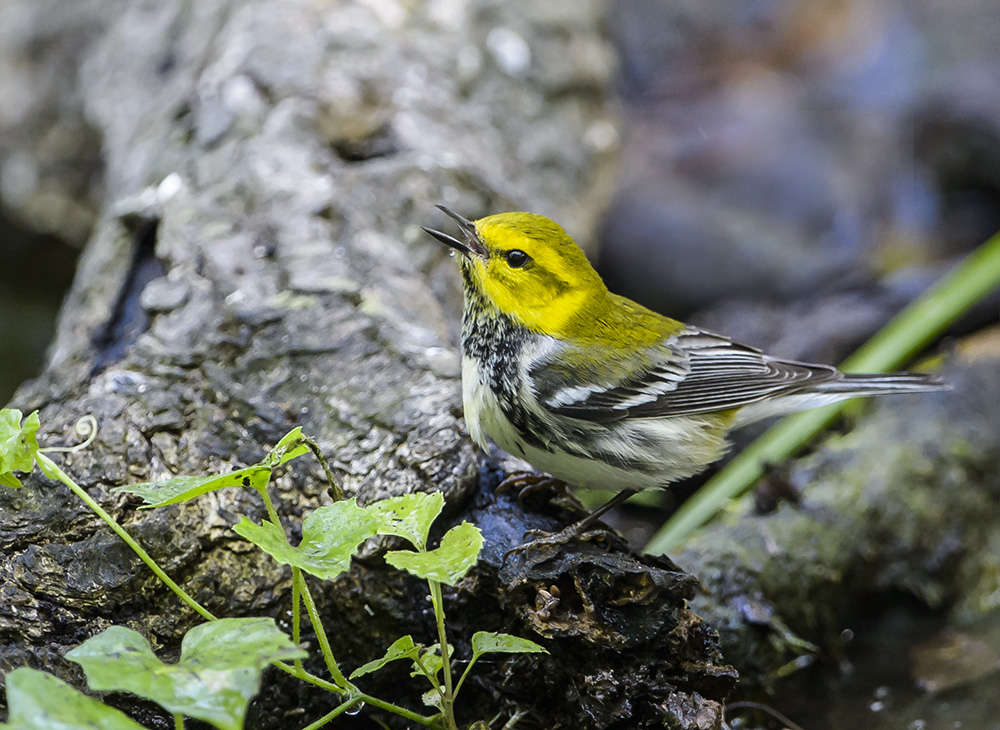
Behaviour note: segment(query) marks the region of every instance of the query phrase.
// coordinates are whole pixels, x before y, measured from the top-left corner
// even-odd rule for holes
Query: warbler
[[[854,397],[936,390],[946,387],[938,376],[921,374],[845,374],[830,366],[771,357],[758,349],[658,314],[624,297],[611,293],[574,240],[555,221],[527,212],[499,213],[472,222],[443,206],[437,206],[461,227],[462,239],[425,227],[427,233],[459,253],[464,287],[464,309],[461,334],[463,394],[466,423],[472,439],[486,450],[489,437],[507,452],[523,458],[534,467],[569,485],[619,491],[615,504],[639,489],[661,488],[699,472],[724,454],[728,430],[762,418],[806,409]]]

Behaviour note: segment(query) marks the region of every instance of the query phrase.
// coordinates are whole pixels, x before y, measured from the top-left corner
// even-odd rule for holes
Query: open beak
[[[459,224],[466,240],[463,242],[445,233],[422,226],[424,231],[442,243],[460,252],[465,256],[476,255],[488,259],[488,253],[478,236],[474,223],[442,205],[436,205],[439,209]]]

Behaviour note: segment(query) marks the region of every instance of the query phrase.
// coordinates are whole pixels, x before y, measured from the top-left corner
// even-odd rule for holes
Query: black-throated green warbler
[[[490,436],[501,448],[567,484],[629,493],[659,487],[699,472],[722,455],[728,430],[764,417],[801,410],[859,396],[934,390],[945,387],[937,376],[918,374],[843,374],[831,366],[790,361],[768,356],[759,350],[658,314],[609,291],[576,243],[557,223],[536,214],[513,212],[494,215],[472,222],[439,205],[461,227],[464,241],[425,227],[430,235],[459,252],[464,285],[462,337],[464,409],[470,436],[484,449]]]

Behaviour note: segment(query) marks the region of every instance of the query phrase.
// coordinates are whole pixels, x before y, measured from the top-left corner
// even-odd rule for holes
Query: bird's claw
[[[542,530],[529,530],[525,532],[525,536],[535,538],[513,548],[505,553],[501,562],[505,565],[509,557],[515,554],[524,553],[526,554],[534,550],[545,548],[554,548],[574,542],[604,541],[608,547],[617,540],[622,540],[621,536],[609,528],[600,527],[584,530],[575,529],[576,525],[571,526],[556,533],[548,533]]]

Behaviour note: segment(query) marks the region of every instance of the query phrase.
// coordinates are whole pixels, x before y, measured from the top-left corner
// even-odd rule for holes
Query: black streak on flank
[[[145,219],[137,225],[134,240],[131,264],[113,310],[105,325],[94,338],[96,356],[92,374],[102,371],[111,364],[122,359],[127,349],[149,325],[149,317],[142,307],[140,301],[142,291],[149,282],[165,274],[164,266],[154,257],[159,219]]]

